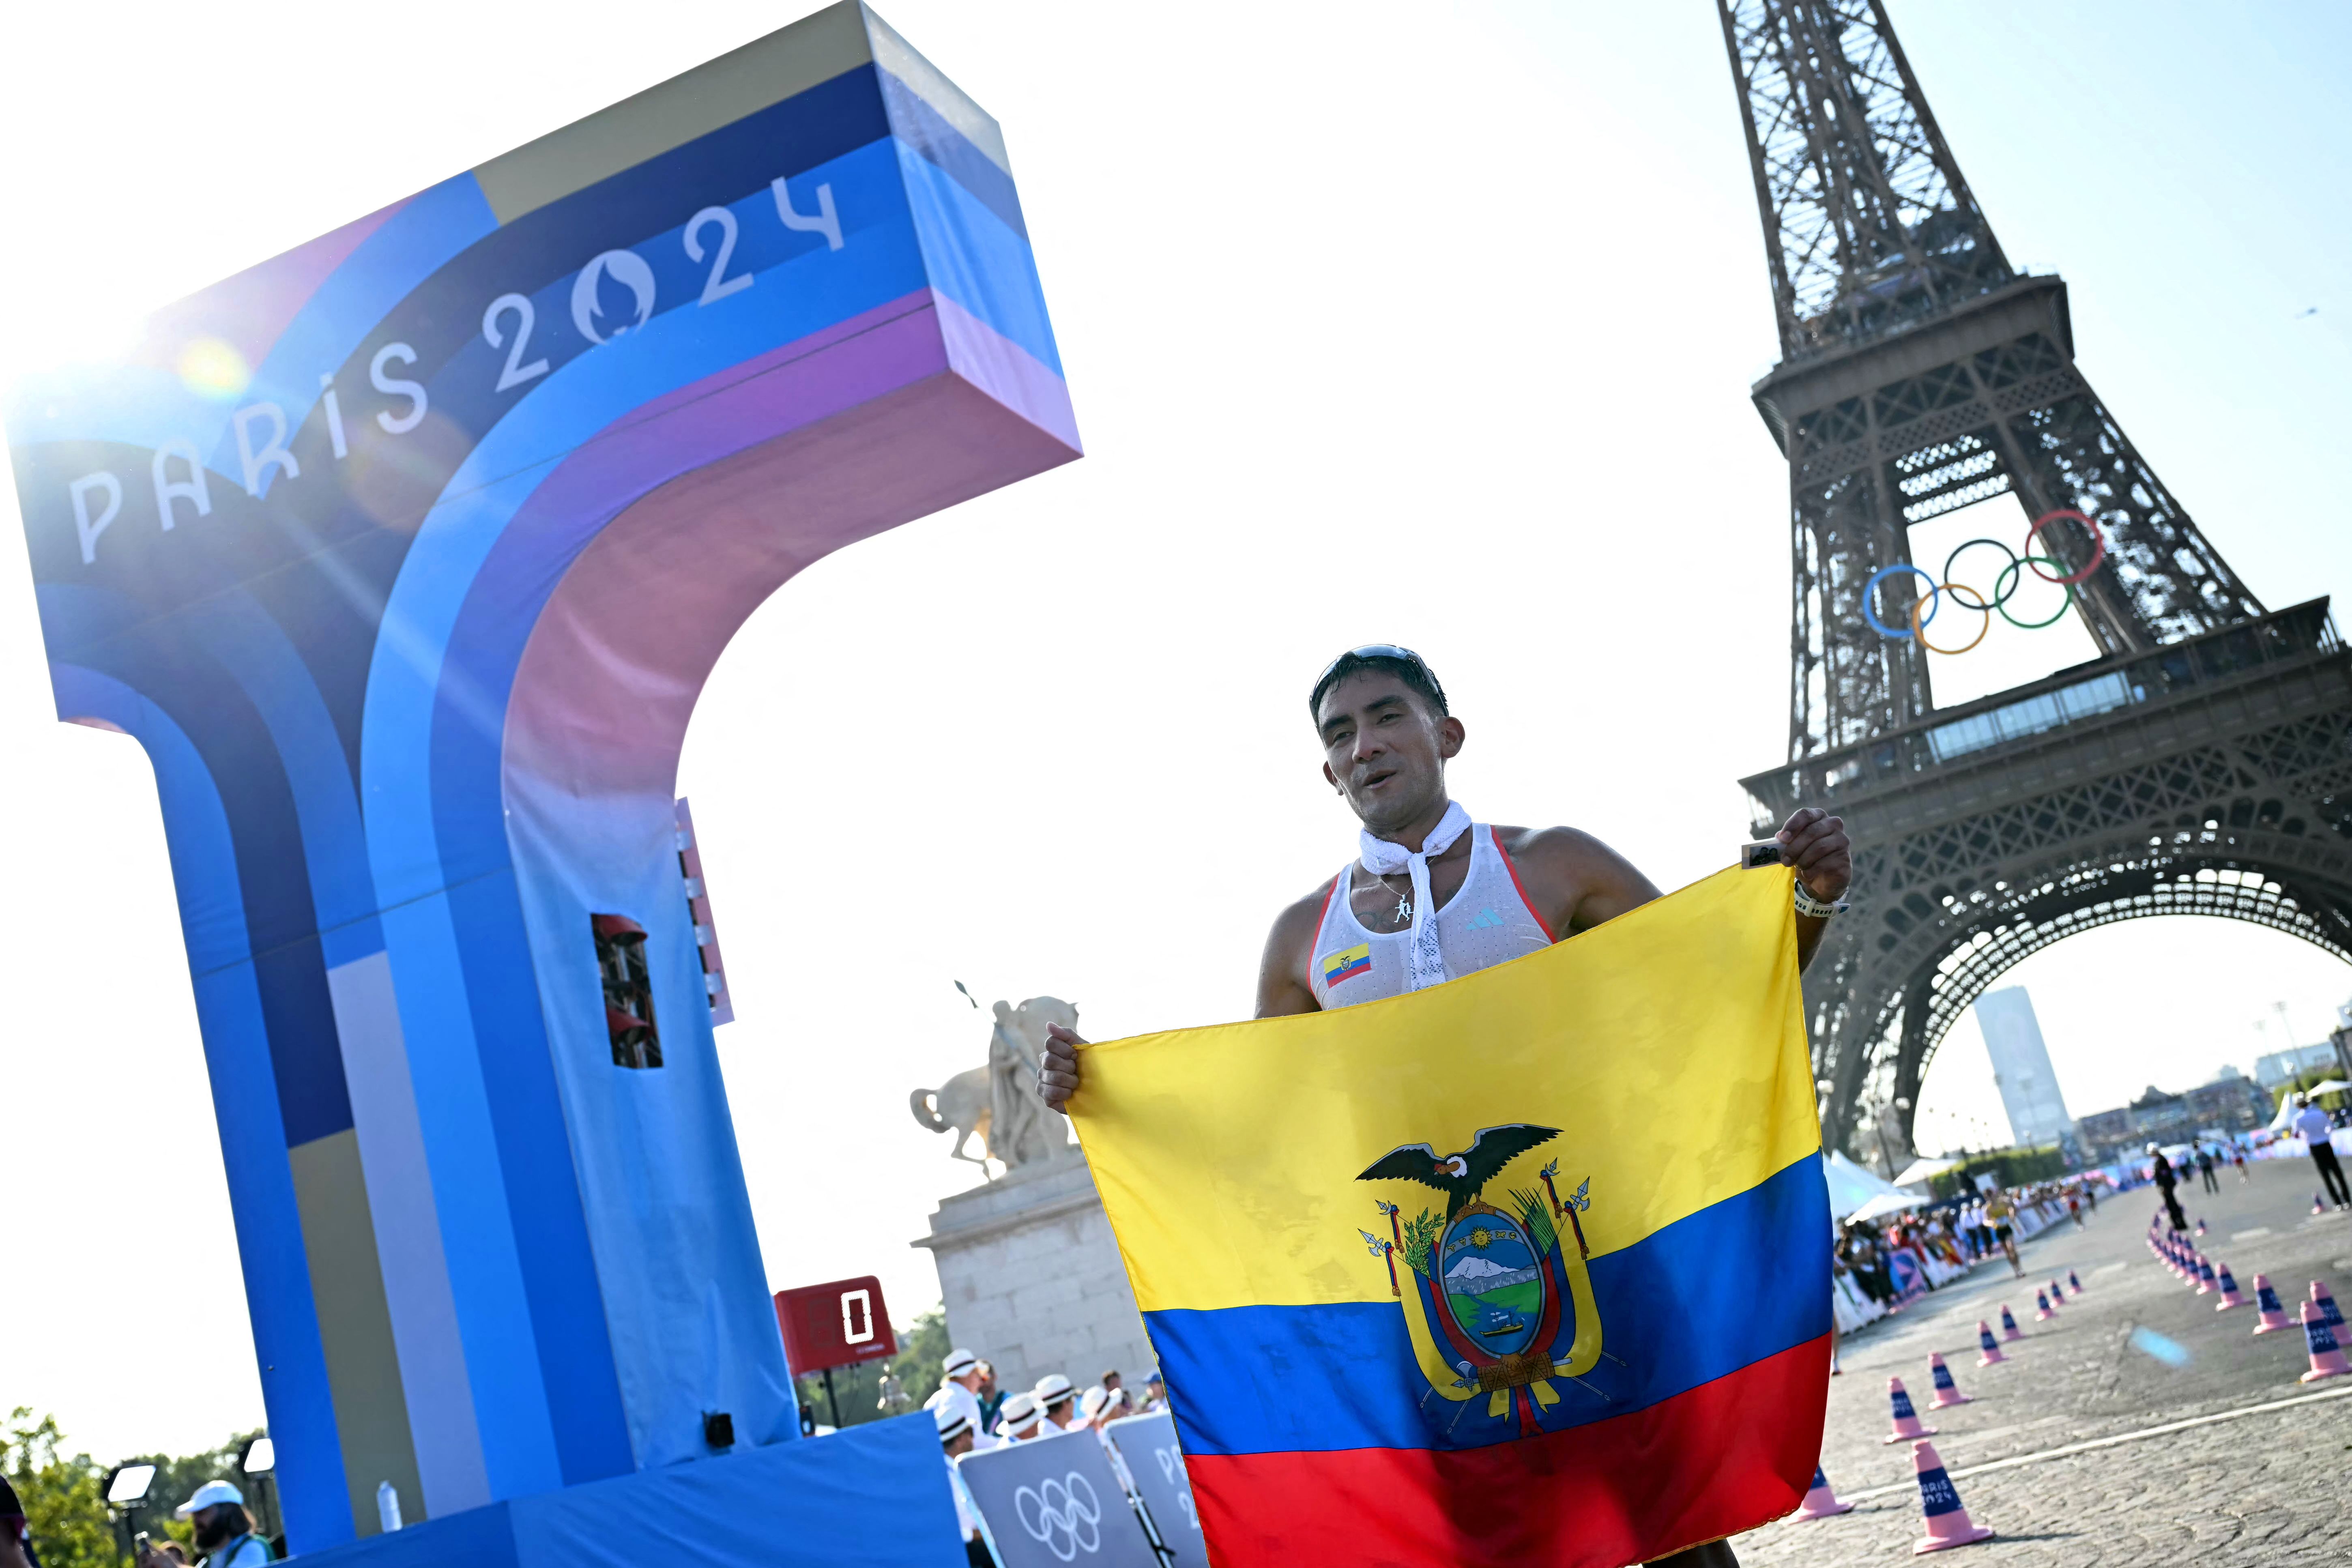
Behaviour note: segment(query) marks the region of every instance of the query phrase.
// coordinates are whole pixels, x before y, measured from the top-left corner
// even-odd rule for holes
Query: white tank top
[[[1541,950],[1556,940],[1526,896],[1514,867],[1495,840],[1489,825],[1473,825],[1470,863],[1463,886],[1436,911],[1440,951],[1449,977],[1456,977]],[[1328,890],[1310,960],[1309,982],[1319,1006],[1330,1009],[1395,995],[1408,990],[1410,929],[1379,934],[1367,930],[1353,914],[1349,893],[1357,867],[1353,861],[1334,878]]]

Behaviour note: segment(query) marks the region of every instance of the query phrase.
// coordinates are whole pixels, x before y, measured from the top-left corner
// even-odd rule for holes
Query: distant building
[[[2253,1081],[2233,1072],[2231,1076],[2193,1088],[2182,1096],[2198,1131],[2232,1132],[2251,1131],[2266,1126],[2274,1111],[2273,1096]]]
[[[2195,1136],[2197,1126],[2196,1117],[2185,1095],[2168,1093],[2152,1086],[2128,1107],[2136,1139],[2142,1143],[2152,1142],[2163,1145],[2189,1142]]]
[[[2333,1042],[2259,1056],[2255,1063],[2253,1080],[2266,1089],[2275,1089],[2301,1073],[2336,1067],[2338,1060],[2336,1048]]]
[[[2093,1113],[2081,1119],[2076,1131],[2089,1160],[2100,1163],[2140,1153],[2148,1142],[2168,1145],[2192,1142],[2201,1134],[2241,1132],[2266,1126],[2273,1111],[2273,1095],[2232,1069],[2230,1075],[2178,1094],[2150,1087],[2126,1108]]]
[[[2135,1146],[2144,1141],[2136,1138],[2131,1111],[2128,1107],[2085,1115],[2077,1122],[2077,1133],[2090,1158],[2095,1162],[2105,1163],[2115,1152]]]
[[[1989,993],[1976,1001],[1975,1009],[2016,1144],[2027,1147],[2057,1142],[2073,1128],[2026,989],[2014,986]]]

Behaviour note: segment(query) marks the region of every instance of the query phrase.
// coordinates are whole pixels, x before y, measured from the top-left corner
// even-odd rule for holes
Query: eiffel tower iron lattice
[[[1793,565],[1790,764],[1745,779],[1759,833],[1806,804],[1838,810],[1855,841],[1854,912],[1833,923],[1804,987],[1831,1145],[1854,1140],[1867,1110],[1905,1150],[1925,1066],[1951,1024],[2001,972],[2037,949],[2094,925],[2168,912],[2223,915],[2287,931],[2352,962],[2352,664],[2321,600],[2266,612],[2131,444],[2075,363],[2064,281],[2011,266],[1938,129],[1878,0],[1718,0],[1763,224],[1782,359],[1751,395],[1790,464]],[[2033,518],[2071,508],[2098,521],[2108,550],[2074,592],[2101,658],[2025,687],[1937,711],[1918,639],[1881,636],[1864,615],[1872,574],[1906,561],[1909,525],[2007,492]],[[2093,561],[2087,530],[2064,522],[2037,541],[2072,574]],[[1878,613],[1899,629],[1919,580],[1898,572],[1882,588]]]

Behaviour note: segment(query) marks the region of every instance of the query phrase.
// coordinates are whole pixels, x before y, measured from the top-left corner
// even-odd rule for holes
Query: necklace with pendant
[[[1412,919],[1412,908],[1409,896],[1401,895],[1398,900],[1393,918],[1400,924],[1409,924]]]

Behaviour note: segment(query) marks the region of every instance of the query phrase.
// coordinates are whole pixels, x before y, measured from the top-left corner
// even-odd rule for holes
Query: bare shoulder
[[[1337,876],[1283,910],[1274,921],[1261,961],[1255,1016],[1260,1018],[1315,1012],[1320,1007],[1307,978],[1315,940],[1326,905],[1336,889]]]
[[[1337,874],[1318,884],[1315,889],[1286,907],[1276,917],[1269,933],[1269,948],[1295,949],[1302,951],[1311,944],[1328,902],[1333,893],[1337,879]]]
[[[1579,828],[1564,826],[1534,828],[1496,825],[1491,829],[1496,838],[1514,860],[1526,864],[1564,868],[1581,864],[1622,863],[1622,858],[1600,838]]]
[[[1659,890],[1636,868],[1596,836],[1569,826],[1532,828],[1497,826],[1492,830],[1498,845],[1510,859],[1530,899],[1557,933],[1586,929],[1659,896]]]

